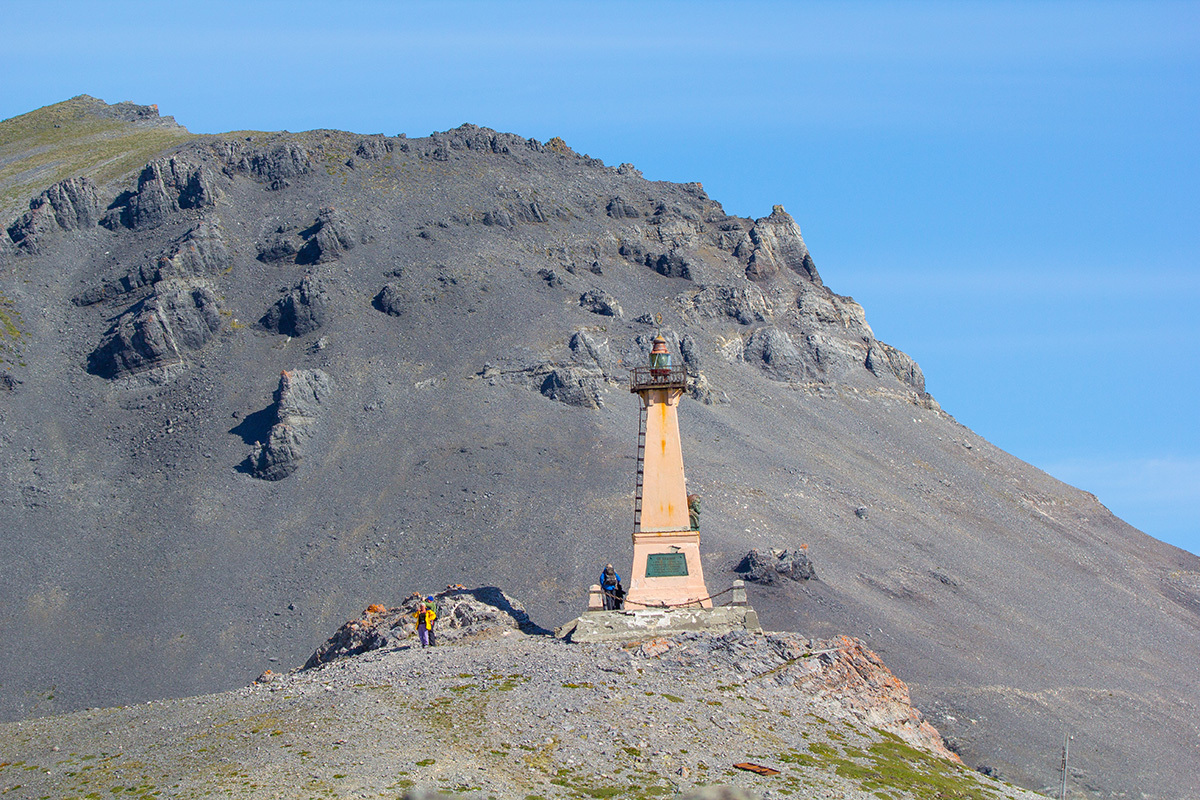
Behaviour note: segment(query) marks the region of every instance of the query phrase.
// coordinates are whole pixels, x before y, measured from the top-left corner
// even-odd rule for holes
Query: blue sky
[[[2,0],[7,33],[0,59],[0,118],[84,93],[115,101],[154,102],[193,131],[330,128],[419,135],[469,122],[545,139],[555,136],[607,163],[633,162],[652,179],[697,180],[732,213],[762,217],[780,202],[797,218],[828,286],[861,301],[878,336],[912,354],[925,370],[930,390],[959,421],[1028,462],[1098,495],[1114,512],[1158,538],[1200,553],[1200,352],[1200,5],[1185,3],[436,2],[19,3]]]

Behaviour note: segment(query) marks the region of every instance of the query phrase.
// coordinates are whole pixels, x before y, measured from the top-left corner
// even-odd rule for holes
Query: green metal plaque
[[[646,577],[665,577],[688,576],[688,571],[685,553],[662,553],[647,555]]]

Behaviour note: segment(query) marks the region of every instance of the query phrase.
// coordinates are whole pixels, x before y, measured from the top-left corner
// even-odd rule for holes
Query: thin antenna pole
[[[1069,733],[1065,733],[1064,736],[1062,760],[1062,769],[1060,795],[1060,800],[1066,800],[1066,791],[1067,775],[1069,755],[1069,745],[1070,737]]]

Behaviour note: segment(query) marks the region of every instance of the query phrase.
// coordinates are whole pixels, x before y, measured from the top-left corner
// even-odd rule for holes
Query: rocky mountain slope
[[[444,594],[442,645],[419,650],[409,615],[377,605],[341,629],[330,645],[370,644],[359,653],[321,648],[303,671],[264,673],[251,687],[199,698],[89,711],[2,726],[4,763],[0,763],[0,793],[68,798],[120,794],[202,797],[218,792],[235,797],[390,797],[434,790],[453,796],[505,798],[592,797],[646,798],[723,786],[746,792],[732,797],[878,798],[1032,800],[1034,795],[980,775],[959,764],[936,732],[909,703],[908,690],[862,642],[844,637],[818,642],[797,634],[691,633],[626,645],[572,645],[532,631],[520,605],[496,589]],[[765,767],[766,773],[752,772],[737,764]]]
[[[859,305],[825,286],[795,222],[781,207],[757,220],[730,216],[697,185],[645,181],[633,166],[608,167],[555,140],[544,143],[469,125],[422,139],[325,131],[194,136],[154,119],[154,110],[79,99],[0,123],[0,158],[29,178],[0,177],[33,198],[0,233],[0,449],[6,461],[0,484],[1,713],[11,718],[227,689],[274,663],[299,663],[347,616],[420,583],[511,586],[538,625],[550,628],[578,614],[602,563],[629,564],[637,403],[621,382],[660,329],[696,376],[680,413],[690,490],[703,495],[702,538],[710,589],[723,590],[749,549],[806,549],[817,578],[764,585],[751,595],[766,627],[820,637],[859,636],[911,685],[914,700],[966,761],[1033,789],[1056,785],[1062,733],[1074,733],[1072,785],[1092,796],[1186,797],[1200,793],[1195,764],[1200,694],[1200,559],[1134,531],[1095,500],[994,448],[938,408],[913,360],[876,337]],[[123,141],[143,163],[118,176],[122,156],[92,148],[89,125],[109,125],[102,141]],[[69,113],[74,138],[54,138]]]

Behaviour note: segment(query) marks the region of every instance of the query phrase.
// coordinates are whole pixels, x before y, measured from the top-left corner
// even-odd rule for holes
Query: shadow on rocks
[[[265,408],[247,415],[234,427],[227,432],[239,436],[245,444],[252,446],[267,439],[270,428],[276,423],[276,408],[274,402]]]

